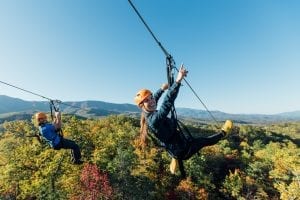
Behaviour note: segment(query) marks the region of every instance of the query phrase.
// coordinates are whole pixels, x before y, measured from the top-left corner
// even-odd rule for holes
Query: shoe
[[[226,120],[223,126],[222,125],[222,129],[221,129],[224,135],[225,136],[229,135],[231,133],[233,126],[233,122],[230,120]]]
[[[170,170],[171,174],[175,174],[178,167],[178,160],[174,158],[172,158],[172,160],[170,164]]]

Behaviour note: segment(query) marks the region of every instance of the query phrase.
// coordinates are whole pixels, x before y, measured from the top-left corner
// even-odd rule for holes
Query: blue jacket
[[[41,135],[52,148],[54,148],[60,143],[61,139],[59,135],[56,131],[54,125],[50,123],[39,124],[39,130]]]
[[[166,149],[171,155],[171,156],[175,158],[179,158],[183,157],[186,152],[187,147],[187,143],[184,137],[177,129],[177,122],[168,117],[178,93],[181,84],[175,82],[169,89],[165,97],[159,110],[149,113],[145,113],[146,118],[148,126],[155,136],[163,145]],[[163,93],[163,90],[159,89],[153,96],[156,102],[157,102]]]

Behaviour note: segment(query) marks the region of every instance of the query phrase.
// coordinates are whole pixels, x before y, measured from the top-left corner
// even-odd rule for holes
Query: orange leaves
[[[205,200],[209,199],[209,194],[206,190],[205,188],[197,187],[189,177],[188,179],[187,179],[180,181],[179,185],[176,187],[174,191],[169,191],[166,195],[166,199],[180,199],[199,200],[197,199]]]

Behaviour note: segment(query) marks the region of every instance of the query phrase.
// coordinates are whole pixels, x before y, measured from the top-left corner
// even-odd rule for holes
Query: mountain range
[[[211,121],[213,117],[219,121],[230,119],[240,123],[266,123],[277,122],[300,121],[300,111],[282,113],[273,115],[255,114],[231,114],[218,111],[211,111],[208,113],[207,111],[187,108],[176,108],[177,114],[179,118],[183,118],[196,120]],[[65,113],[75,115],[86,118],[97,117],[101,117],[113,114],[125,114],[138,116],[140,111],[134,104],[119,104],[100,101],[71,101],[69,102],[63,102],[60,106],[60,110]],[[34,113],[39,111],[50,112],[49,101],[27,101],[17,98],[10,97],[5,95],[0,95],[0,123],[5,120],[26,119],[31,118]]]

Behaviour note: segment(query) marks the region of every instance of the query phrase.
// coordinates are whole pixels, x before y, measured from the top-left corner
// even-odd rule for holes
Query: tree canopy
[[[73,116],[63,116],[63,128],[65,137],[72,139],[80,146],[84,162],[83,166],[71,164],[68,150],[53,150],[35,137],[38,131],[32,122],[26,120],[5,122],[1,125],[0,140],[0,199],[240,199],[300,199],[300,150],[299,146],[300,134],[300,123],[285,123],[262,126],[239,125],[240,131],[237,135],[232,135],[215,145],[203,148],[200,152],[184,163],[187,171],[187,178],[183,180],[178,174],[172,175],[169,171],[170,156],[165,151],[151,143],[145,148],[141,148],[138,141],[139,119],[123,115],[111,115],[111,116],[99,119],[79,119]],[[189,121],[188,126],[193,133],[195,137],[212,134],[217,131],[214,125],[208,124],[194,124]]]

